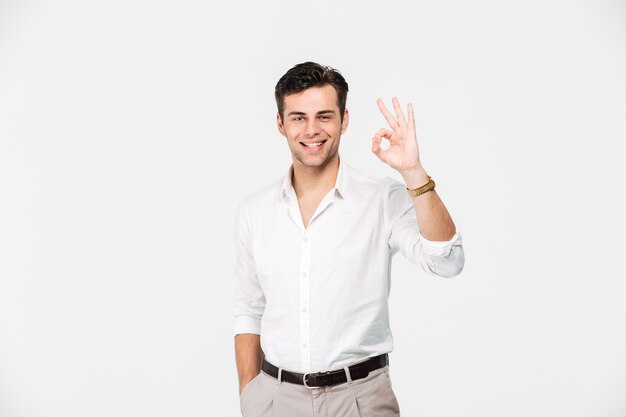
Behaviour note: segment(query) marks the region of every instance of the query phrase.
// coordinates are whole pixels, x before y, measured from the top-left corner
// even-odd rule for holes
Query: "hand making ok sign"
[[[410,102],[407,107],[408,121],[405,118],[397,98],[393,97],[392,101],[396,116],[395,118],[388,110],[380,98],[377,101],[378,106],[392,130],[383,128],[378,131],[372,139],[372,152],[381,160],[401,173],[422,168],[419,158],[419,152],[415,128],[415,124],[412,104]],[[383,138],[389,139],[390,146],[385,150],[381,149],[380,145]]]

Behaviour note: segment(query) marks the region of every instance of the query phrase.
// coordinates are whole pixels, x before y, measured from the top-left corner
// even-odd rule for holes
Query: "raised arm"
[[[412,103],[408,103],[408,122],[405,117],[395,96],[392,100],[396,114],[396,118],[388,111],[381,99],[377,100],[378,107],[387,121],[392,130],[380,129],[372,139],[372,152],[381,160],[401,174],[408,188],[413,189],[429,183],[429,178],[419,159],[419,154]],[[450,215],[434,189],[416,197],[412,197],[420,230],[423,237],[431,241],[449,241],[456,234],[456,227]],[[381,149],[380,145],[383,138],[389,139],[390,146],[385,150]]]
[[[388,196],[388,206],[389,221],[392,225],[390,235],[390,246],[394,252],[400,250],[411,262],[422,265],[425,271],[443,277],[454,277],[462,271],[465,261],[461,238],[447,209],[434,189],[417,196],[409,196],[405,188],[398,183],[391,187]],[[388,111],[381,99],[376,102],[391,129],[380,129],[372,139],[372,152],[382,161],[400,173],[404,180],[406,188],[413,189],[429,183],[429,177],[420,162],[412,103],[407,104],[408,122],[405,117],[395,96],[392,101],[396,114],[396,118]],[[383,138],[387,138],[390,144],[386,151],[379,147]],[[409,199],[412,203],[413,213],[409,212]]]

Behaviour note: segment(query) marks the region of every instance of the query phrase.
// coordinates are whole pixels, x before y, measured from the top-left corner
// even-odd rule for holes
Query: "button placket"
[[[306,229],[304,233],[302,242],[301,255],[300,286],[300,317],[301,339],[301,358],[302,366],[306,369],[310,369],[310,319],[309,315],[310,287],[310,278],[309,274],[311,261],[310,263],[311,247],[310,230]]]

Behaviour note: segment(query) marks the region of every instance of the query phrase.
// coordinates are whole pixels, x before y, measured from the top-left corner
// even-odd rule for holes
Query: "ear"
[[[347,129],[349,120],[349,113],[347,108],[345,108],[343,118],[341,131],[342,135]]]
[[[285,129],[281,120],[280,113],[277,112],[276,114],[277,122],[277,127],[279,131],[281,134],[282,135],[286,137],[286,134]]]

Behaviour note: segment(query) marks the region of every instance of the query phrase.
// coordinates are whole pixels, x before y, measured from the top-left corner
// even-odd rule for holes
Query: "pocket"
[[[394,414],[395,412],[397,415],[401,415],[400,414],[399,404],[396,396],[394,391],[393,390],[391,379],[389,373],[389,369],[385,367],[384,373],[386,378],[388,390],[390,395],[390,399],[392,406]]]
[[[260,375],[260,373],[259,373],[245,385],[240,394],[240,401],[241,401],[246,393],[249,389],[252,384],[257,380]]]
[[[387,381],[390,387],[391,388],[392,388],[392,384],[391,379],[388,368],[385,368],[384,372],[386,376]]]
[[[355,381],[365,381],[354,387],[357,407],[359,416],[364,417],[398,417],[400,413],[398,401],[391,387],[387,370],[385,369],[370,379],[361,380]]]

